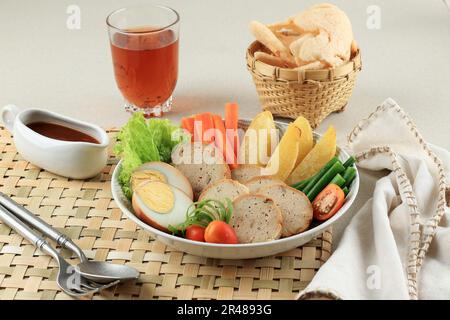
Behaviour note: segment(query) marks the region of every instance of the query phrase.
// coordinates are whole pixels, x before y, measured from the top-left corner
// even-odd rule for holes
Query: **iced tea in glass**
[[[141,111],[147,116],[160,116],[165,112],[170,111],[172,103],[172,94],[177,82],[178,70],[179,16],[175,10],[163,6],[145,5],[135,7],[119,9],[110,14],[107,19],[115,78],[119,89],[125,100],[125,109],[130,112]]]

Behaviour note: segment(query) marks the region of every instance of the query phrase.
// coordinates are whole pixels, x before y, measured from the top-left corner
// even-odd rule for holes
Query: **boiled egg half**
[[[192,201],[193,195],[192,186],[182,172],[177,169],[169,164],[162,162],[149,162],[142,165],[135,170],[132,175],[130,183],[131,185],[131,189],[134,191],[138,189],[139,185],[151,181],[159,181],[175,187],[184,192]]]
[[[132,202],[132,206],[137,217],[153,227],[165,232],[169,232],[168,227],[169,225],[176,226],[186,221],[186,212],[193,202],[191,198],[178,188],[172,185],[159,181],[148,181],[139,184],[133,193]]]

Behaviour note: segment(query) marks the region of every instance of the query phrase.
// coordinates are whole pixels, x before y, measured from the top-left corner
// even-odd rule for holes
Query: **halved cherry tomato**
[[[186,228],[186,238],[191,240],[196,241],[205,242],[205,236],[204,238],[205,232],[205,228],[197,225],[192,225]]]
[[[211,222],[210,222],[206,228],[205,233],[205,241],[210,243],[233,244],[237,244],[238,240],[236,234],[234,230],[230,225],[223,221],[216,220]]]
[[[320,221],[324,221],[330,218],[341,208],[343,204],[345,199],[345,195],[342,189],[338,185],[334,184],[330,184],[322,190],[317,196],[312,203],[313,210],[313,214],[315,219]]]

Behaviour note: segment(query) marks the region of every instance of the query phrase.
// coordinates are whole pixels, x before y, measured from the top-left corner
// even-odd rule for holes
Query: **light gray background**
[[[205,110],[222,113],[225,101],[237,101],[241,107],[241,116],[251,118],[260,110],[255,89],[245,65],[245,51],[252,39],[247,27],[249,21],[255,19],[265,23],[278,21],[319,1],[276,0],[271,1],[205,0],[173,0],[167,1],[121,0],[96,1],[80,0],[43,0],[39,1],[19,0],[0,0],[0,106],[11,102],[21,107],[42,107],[105,126],[121,126],[129,116],[122,110],[122,100],[114,81],[105,18],[109,12],[124,6],[146,3],[162,3],[175,9],[181,14],[180,65],[179,81],[175,93],[174,111],[168,117],[177,121],[182,116]],[[346,112],[329,116],[317,130],[321,133],[332,123],[336,128],[341,142],[358,121],[369,114],[387,97],[393,97],[414,120],[426,140],[450,150],[450,141],[448,133],[450,97],[450,11],[442,0],[331,1],[347,12],[353,24],[354,35],[362,51],[363,68]],[[377,177],[384,173],[371,174],[363,173],[359,199],[353,209],[353,214],[370,195]],[[76,3],[81,9],[81,30],[66,29],[67,6]],[[366,11],[369,5],[378,5],[381,10],[381,30],[369,30],[366,26],[368,15]],[[335,243],[339,239],[344,222],[335,228]]]

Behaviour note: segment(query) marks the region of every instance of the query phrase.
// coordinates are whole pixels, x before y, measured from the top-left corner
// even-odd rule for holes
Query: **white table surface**
[[[22,107],[41,107],[109,127],[123,125],[129,116],[122,110],[122,99],[114,81],[105,17],[114,9],[129,5],[155,2],[140,0],[103,0],[99,1],[79,0],[43,0],[39,1],[19,0],[0,0],[0,107],[10,102]],[[331,115],[317,130],[322,133],[331,123],[337,128],[339,141],[343,141],[355,124],[370,113],[387,97],[393,97],[414,120],[425,138],[430,142],[450,149],[448,130],[450,101],[450,11],[442,0],[387,1],[383,0],[332,1],[347,12],[353,24],[354,33],[362,51],[363,67],[353,94],[345,113]],[[170,0],[158,2],[175,8],[181,14],[180,70],[173,111],[168,117],[174,120],[191,113],[206,110],[222,113],[224,102],[235,101],[240,104],[242,117],[252,118],[260,109],[255,89],[245,65],[245,51],[252,38],[248,31],[248,22],[253,19],[268,23],[280,20],[318,1],[275,0],[271,1]],[[336,245],[346,223],[370,196],[377,178],[385,173],[363,173],[359,197],[347,219],[335,227],[334,240]],[[74,4],[81,8],[81,30],[70,30],[66,27],[67,7]],[[381,29],[375,30],[366,27],[368,16],[366,11],[369,5],[377,5],[381,10]]]

